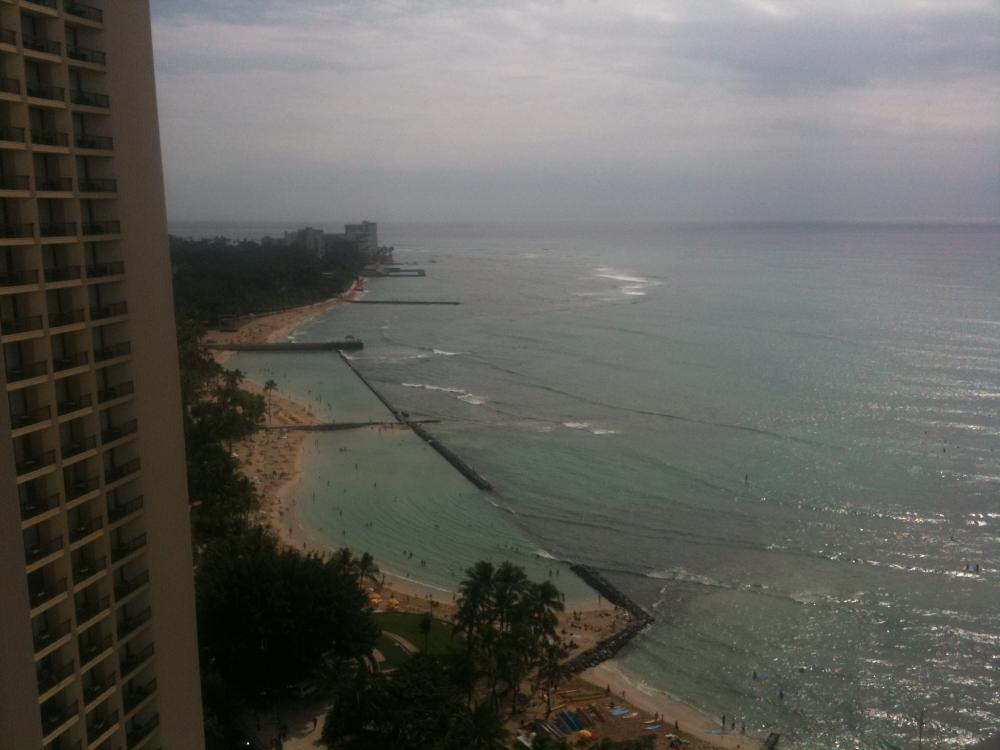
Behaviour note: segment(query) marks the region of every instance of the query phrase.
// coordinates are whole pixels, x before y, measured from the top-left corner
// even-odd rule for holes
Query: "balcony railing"
[[[0,320],[0,335],[10,335],[35,331],[42,328],[42,317],[38,315],[24,317],[6,320]]]
[[[18,286],[32,284],[37,284],[39,276],[37,270],[12,270],[10,271],[0,271],[0,287]]]
[[[19,191],[24,191],[29,189],[29,178],[26,176],[11,175],[9,176],[0,176],[0,190]]]
[[[79,280],[81,277],[81,270],[80,266],[57,266],[44,269],[45,280],[50,283],[57,282]]]
[[[19,224],[0,224],[0,239],[21,239],[33,237],[33,226],[29,223],[21,223]]]
[[[65,3],[64,7],[65,13],[99,23],[103,21],[103,13],[101,9],[88,5],[72,1]]]
[[[132,688],[126,691],[123,697],[124,712],[129,713],[155,692],[157,688],[157,680],[153,678],[143,685]]]
[[[106,108],[110,107],[110,99],[108,95],[102,93],[79,90],[72,91],[72,104],[101,108]]]
[[[137,723],[133,724],[133,728],[127,732],[127,746],[130,750],[136,746],[153,732],[160,725],[160,719],[158,714],[141,724]]]
[[[106,610],[110,607],[110,596],[105,596],[97,600],[87,600],[80,604],[76,608],[76,619],[78,626],[83,623],[87,622]]]
[[[96,491],[99,487],[99,477],[93,477],[86,479],[68,480],[66,483],[66,489],[67,499],[71,501]]]
[[[27,34],[23,34],[22,39],[23,48],[31,50],[56,55],[61,55],[62,46],[59,42]]]
[[[102,433],[102,442],[106,444],[135,433],[137,430],[137,420],[133,419],[119,425],[109,426]]]
[[[83,394],[76,397],[62,400],[57,403],[57,413],[62,416],[91,407],[94,400],[90,394]]]
[[[78,310],[54,312],[48,315],[48,321],[50,329],[83,323],[85,319],[85,315],[83,309]]]
[[[131,354],[131,342],[120,343],[95,350],[95,360],[101,362]]]
[[[117,180],[109,178],[81,178],[79,181],[79,191],[82,193],[112,193],[117,192]]]
[[[5,76],[0,76],[0,92],[11,94],[20,94],[21,90],[21,85],[20,80]]]
[[[101,557],[93,560],[82,560],[73,566],[73,578],[74,584],[78,584],[104,570],[107,566],[107,557]]]
[[[63,536],[57,536],[47,540],[38,540],[30,546],[25,548],[25,555],[26,561],[29,565],[56,553],[63,549]]]
[[[87,519],[83,519],[69,528],[69,536],[71,543],[78,541],[92,534],[102,528],[104,524],[103,516],[97,516]]]
[[[107,56],[105,52],[97,50],[79,47],[67,48],[67,56],[71,59],[83,62],[101,65],[106,65]]]
[[[28,0],[33,4],[47,7],[53,9],[57,9],[57,0]]]
[[[104,716],[94,718],[87,726],[87,736],[88,742],[94,743],[105,733],[118,722],[119,715],[117,710],[106,713]]]
[[[118,626],[118,636],[119,640],[126,638],[140,627],[151,619],[151,608],[147,607],[139,613],[131,616],[125,616],[120,622]]]
[[[97,442],[96,436],[89,436],[83,438],[77,439],[62,446],[62,456],[64,460],[74,457],[96,448]]]
[[[34,83],[29,83],[26,87],[26,93],[28,97],[48,100],[65,102],[65,92],[63,87]]]
[[[130,673],[149,660],[154,654],[155,649],[154,644],[150,643],[139,651],[126,653],[120,664],[120,671],[123,679]]]
[[[16,472],[20,476],[34,472],[52,465],[55,463],[55,455],[54,451],[50,450],[35,456],[26,457],[16,462]]]
[[[133,553],[143,548],[147,542],[147,535],[143,533],[127,542],[120,544],[112,550],[112,561],[116,563]]]
[[[112,636],[108,634],[103,637],[86,638],[86,643],[83,638],[80,639],[79,648],[81,663],[85,664],[111,647],[112,643]]]
[[[87,366],[89,359],[89,355],[85,352],[79,352],[79,353],[63,355],[62,356],[53,358],[53,367],[56,372],[61,372],[79,367]]]
[[[24,411],[15,414],[11,414],[11,424],[14,429],[21,429],[44,422],[51,418],[51,407],[48,405]]]
[[[88,685],[83,688],[83,692],[85,704],[90,703],[113,687],[116,683],[117,675],[113,672],[101,679],[96,679]]]
[[[45,584],[41,587],[31,591],[30,596],[31,607],[35,608],[39,607],[57,597],[65,592],[67,588],[67,580],[63,578],[51,585]]]
[[[30,497],[20,502],[21,515],[22,521],[27,521],[51,510],[59,506],[60,498],[60,494],[56,493],[44,498]]]
[[[40,663],[37,669],[37,676],[38,690],[39,694],[43,694],[48,691],[74,674],[75,668],[74,662],[70,660],[57,667],[49,667]]]
[[[72,178],[41,176],[36,176],[36,191],[41,192],[72,192]]]
[[[47,362],[43,361],[25,365],[16,365],[8,367],[6,371],[6,378],[9,383],[14,383],[46,375],[48,372]]]
[[[114,220],[87,222],[83,224],[83,235],[107,235],[120,233],[120,221]]]
[[[74,222],[50,222],[40,224],[39,228],[41,237],[59,237],[76,235],[77,231],[77,224]]]
[[[128,311],[128,307],[127,302],[121,301],[122,302],[112,303],[107,305],[91,307],[90,316],[92,320],[100,320],[119,316],[126,315]]]
[[[68,147],[69,143],[69,137],[68,133],[55,131],[35,130],[31,130],[31,138],[33,145],[38,145],[60,147]]]
[[[139,471],[141,467],[141,460],[137,458],[131,460],[120,466],[107,468],[105,472],[105,482],[109,484],[120,480]],[[146,542],[143,538],[143,544]]]
[[[77,148],[95,150],[113,150],[113,138],[106,136],[80,134],[76,134],[75,140]]]
[[[17,34],[13,30],[7,29],[0,29],[0,43],[16,46],[17,38]]]
[[[77,714],[79,709],[79,701],[75,701],[62,707],[44,711],[42,716],[43,732],[46,735],[50,734]]]
[[[149,582],[150,578],[148,570],[134,576],[130,579],[119,581],[114,588],[116,601],[120,601]]]
[[[72,627],[71,621],[67,620],[54,626],[46,628],[40,631],[35,635],[33,640],[35,653],[39,652],[61,639],[71,631]]]
[[[99,263],[87,266],[87,277],[93,279],[97,278],[121,275],[125,273],[125,265],[123,261],[111,261],[113,262]]]
[[[134,393],[134,383],[131,381],[126,381],[99,391],[98,398],[99,403],[103,403],[130,395]]]
[[[24,143],[25,139],[25,128],[6,125],[4,126],[0,126],[0,141],[4,141],[20,143]]]

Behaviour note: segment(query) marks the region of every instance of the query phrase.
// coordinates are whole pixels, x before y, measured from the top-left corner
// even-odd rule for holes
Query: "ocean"
[[[1000,730],[1000,231],[997,225],[703,224],[380,224],[380,241],[396,246],[396,261],[427,269],[426,278],[373,280],[367,299],[458,300],[461,306],[343,306],[295,332],[302,341],[352,334],[366,342],[353,363],[392,402],[415,417],[442,420],[428,428],[494,482],[489,498],[437,466],[429,447],[398,433],[324,435],[310,440],[297,521],[332,539],[369,549],[384,567],[447,588],[474,559],[512,557],[536,576],[552,575],[571,600],[582,595],[580,585],[558,560],[591,564],[658,617],[622,654],[621,665],[641,689],[666,691],[714,715],[734,716],[754,733],[774,729],[792,748],[913,748],[922,711],[928,748],[957,746]],[[233,362],[253,376],[272,373],[285,393],[311,399],[334,418],[379,414],[377,400],[358,407],[357,382],[335,356],[242,355]],[[175,225],[175,234],[249,236],[281,233],[281,225]]]

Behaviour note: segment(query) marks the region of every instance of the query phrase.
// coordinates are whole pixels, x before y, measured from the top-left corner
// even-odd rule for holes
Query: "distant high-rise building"
[[[358,224],[349,224],[345,225],[345,235],[347,239],[356,243],[358,248],[366,253],[370,259],[374,260],[378,254],[377,224],[366,220]]]
[[[0,0],[0,390],[4,393],[0,409],[0,749],[5,750],[197,750],[203,746],[188,503],[186,495],[182,421],[153,68],[149,0]]]

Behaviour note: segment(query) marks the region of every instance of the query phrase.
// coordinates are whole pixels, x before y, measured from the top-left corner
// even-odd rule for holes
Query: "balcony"
[[[79,47],[67,48],[67,57],[75,61],[105,66],[107,58],[106,53],[102,51]]]
[[[32,4],[46,7],[54,10],[57,9],[57,0],[27,0]]]
[[[36,270],[11,270],[9,271],[0,271],[0,287],[13,287],[29,285],[33,285],[38,283],[39,275]]]
[[[30,98],[52,101],[65,102],[65,89],[61,87],[37,83],[29,83],[26,87],[26,95]]]
[[[59,237],[66,237],[75,236],[77,232],[77,224],[74,222],[47,222],[39,225],[40,236],[44,238]]]
[[[120,357],[128,356],[131,352],[131,342],[120,343],[95,350],[95,361],[99,362],[103,362]]]
[[[75,718],[79,710],[79,704],[77,700],[60,708],[56,708],[48,710],[43,710],[42,718],[43,730],[43,735],[47,737],[59,729],[71,719]]]
[[[68,502],[78,499],[96,491],[99,487],[99,477],[93,477],[88,479],[68,480],[65,487]]]
[[[103,20],[103,13],[101,9],[85,4],[70,1],[65,3],[64,8],[66,13],[92,22],[101,23]]]
[[[120,670],[122,679],[126,679],[128,675],[150,660],[154,654],[154,644],[150,643],[138,652],[132,653],[127,653],[120,663]]]
[[[143,533],[127,542],[120,544],[112,550],[112,562],[117,563],[146,546],[147,540],[147,535]]]
[[[89,361],[89,356],[85,351],[73,354],[53,358],[53,370],[58,373],[86,366]]]
[[[7,382],[10,384],[45,376],[48,372],[47,362],[37,362],[26,365],[15,365],[7,368],[6,373]]]
[[[0,224],[0,239],[33,239],[33,225],[29,223],[22,223],[18,224]]]
[[[21,85],[19,80],[10,77],[0,76],[0,93],[3,93],[15,95],[20,95],[21,91]]]
[[[90,279],[95,279],[122,275],[125,271],[125,264],[121,261],[112,261],[114,262],[100,263],[87,266],[87,277]]]
[[[90,311],[91,320],[101,320],[125,315],[129,312],[127,302],[121,301],[122,302],[112,303],[107,305],[92,307]]]
[[[144,586],[149,582],[150,578],[148,570],[134,576],[130,579],[120,581],[114,586],[115,599],[119,602]]]
[[[112,636],[109,634],[101,638],[88,638],[85,643],[83,638],[80,639],[79,646],[79,653],[81,661],[81,668],[112,647]]]
[[[113,149],[113,138],[104,136],[77,134],[75,138],[76,147],[80,149],[109,151]]]
[[[81,178],[79,181],[79,191],[82,193],[117,193],[117,180],[108,178],[107,179]]]
[[[68,149],[69,143],[69,136],[67,133],[55,131],[31,130],[31,140],[33,145],[40,146],[63,147]]]
[[[47,497],[41,498],[32,497],[25,500],[21,501],[20,506],[22,522],[26,522],[59,507],[60,499],[60,495],[56,493]]]
[[[24,144],[25,140],[25,129],[20,127],[11,126],[0,126],[0,141]]]
[[[72,626],[71,621],[67,620],[57,625],[44,629],[35,635],[33,640],[34,650],[36,654],[41,652],[60,640],[71,632]]]
[[[17,475],[21,477],[39,471],[55,464],[55,455],[54,451],[50,450],[35,456],[26,457],[16,462],[15,464]]]
[[[69,528],[69,537],[71,544],[79,541],[87,537],[103,528],[104,522],[103,516],[98,516],[88,519],[83,519]]]
[[[137,708],[140,704],[156,692],[157,686],[157,680],[153,678],[143,685],[135,688],[131,688],[124,693],[123,698],[123,704],[126,714],[131,712]]]
[[[59,552],[63,549],[63,536],[57,536],[48,540],[38,540],[31,545],[26,547],[25,554],[26,564],[31,565],[35,563]]]
[[[81,309],[76,310],[53,312],[48,315],[48,324],[50,329],[70,326],[83,323],[85,319],[84,311]]]
[[[151,608],[147,607],[137,614],[132,616],[125,616],[118,626],[118,635],[119,641],[124,640],[151,619]]]
[[[10,176],[0,176],[0,191],[26,191],[30,189],[29,184],[30,182],[28,176],[18,176],[12,175]]]
[[[46,405],[35,409],[25,410],[15,414],[11,413],[11,425],[14,430],[24,429],[47,421],[51,418],[51,407]]]
[[[78,105],[106,109],[110,107],[110,99],[108,95],[102,93],[79,90],[73,90],[71,97],[72,104]]]
[[[119,234],[121,230],[120,221],[114,220],[105,221],[87,222],[83,224],[83,234],[88,236],[109,235]]]
[[[76,439],[62,446],[62,457],[64,461],[96,449],[97,443],[96,435],[82,438]]]
[[[150,735],[159,727],[160,721],[158,714],[141,724],[135,722],[132,729],[127,732],[127,749],[131,750],[137,746]]]
[[[5,320],[0,320],[0,335],[5,336],[27,333],[40,330],[43,327],[41,315],[35,315]]]
[[[30,603],[32,611],[48,603],[66,592],[67,588],[67,580],[64,578],[51,585],[45,585],[30,592]]]
[[[81,276],[81,270],[80,266],[57,266],[44,269],[44,276],[47,283],[55,283],[80,280]]]
[[[57,403],[57,414],[61,417],[86,409],[92,406],[93,400],[91,394],[84,394],[73,398],[65,399]]]
[[[41,176],[36,175],[36,192],[46,192],[63,193],[72,192],[73,186],[72,179],[59,177]]]
[[[38,693],[42,695],[66,680],[74,674],[75,667],[74,662],[71,660],[59,666],[51,668],[44,665],[39,665],[37,669],[37,673]]]
[[[4,44],[12,46],[16,46],[17,40],[17,34],[13,30],[7,29],[0,29],[0,44]]]
[[[143,496],[139,496],[127,502],[117,504],[109,508],[109,523],[115,523],[137,512],[143,508],[144,500]]]
[[[23,47],[27,50],[60,56],[62,52],[62,48],[59,42],[23,33],[22,40]]]
[[[89,743],[94,744],[107,734],[109,730],[116,726],[119,719],[118,711],[112,711],[100,717],[95,717],[92,721],[87,724],[87,739]]]
[[[96,601],[89,600],[76,607],[76,619],[78,627],[82,627],[83,624],[92,620],[100,614],[108,610],[110,606],[110,597],[106,596]]]
[[[139,472],[141,468],[141,463],[140,459],[136,458],[120,466],[108,468],[105,472],[105,480],[106,484],[111,484]],[[143,538],[143,544],[146,542]]]
[[[103,389],[98,392],[98,403],[104,403],[134,394],[134,385],[133,381],[126,381],[110,387]]]
[[[113,672],[102,679],[96,679],[88,685],[83,688],[83,694],[85,706],[92,703],[98,698],[109,691],[115,686],[117,677]]]
[[[73,582],[75,586],[81,583],[105,570],[107,566],[107,557],[102,557],[92,560],[86,560],[80,561],[73,566]]]
[[[133,419],[119,425],[109,427],[102,431],[102,443],[107,444],[133,434],[137,431],[137,420]]]

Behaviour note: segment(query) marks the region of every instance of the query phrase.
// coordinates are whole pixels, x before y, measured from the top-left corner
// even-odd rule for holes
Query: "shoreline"
[[[261,430],[233,447],[241,463],[241,471],[257,487],[261,500],[260,521],[272,529],[284,545],[322,555],[340,547],[336,543],[302,526],[297,519],[294,491],[302,479],[307,432],[280,427],[320,423],[307,402],[273,393],[269,429]],[[718,735],[708,714],[664,693],[647,694],[623,671],[617,659],[611,658],[578,673],[580,680],[602,691],[609,687],[619,702],[651,716],[655,713],[672,722],[678,720],[682,733],[697,738],[702,744],[726,750],[759,746],[760,738],[740,735],[738,730],[730,735]],[[567,611],[560,616],[561,633],[576,644],[568,660],[573,661],[606,639],[625,632],[638,623],[625,611],[595,593],[592,599],[566,602]],[[356,298],[363,290],[356,284],[336,298],[272,314],[252,317],[235,331],[209,331],[205,339],[220,343],[261,341],[271,343],[291,334],[298,327],[350,299]],[[376,588],[384,600],[397,599],[396,611],[411,612],[431,611],[444,620],[454,609],[454,590],[383,571],[383,583]],[[263,385],[247,378],[243,385],[252,392],[263,393]],[[212,352],[219,365],[229,360],[234,352]],[[400,428],[410,429],[401,421]]]

